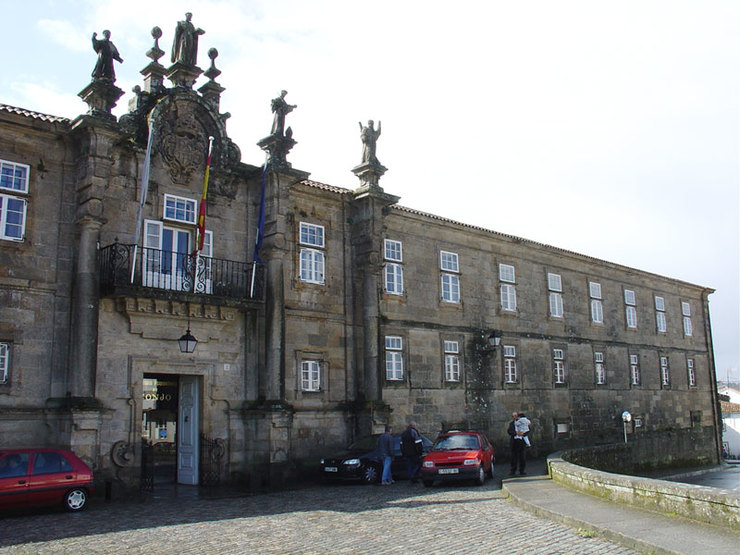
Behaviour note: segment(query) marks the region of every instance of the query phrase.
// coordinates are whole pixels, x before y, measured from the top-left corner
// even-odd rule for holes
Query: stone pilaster
[[[353,265],[357,271],[354,287],[359,292],[355,314],[355,327],[363,332],[362,352],[355,359],[360,362],[358,370],[358,398],[366,401],[366,409],[359,416],[359,425],[361,433],[371,433],[376,431],[381,424],[386,422],[389,413],[382,400],[382,370],[380,317],[379,310],[379,292],[382,288],[382,262],[379,255],[383,229],[383,210],[398,201],[399,197],[384,193],[378,185],[361,187],[355,191],[352,206],[352,249]]]
[[[77,263],[75,274],[75,283],[73,297],[72,344],[68,383],[69,390],[73,397],[90,398],[95,396],[95,378],[97,363],[97,347],[99,302],[97,256],[97,248],[100,230],[104,222],[102,218],[102,202],[94,199],[85,204],[83,213],[77,220],[80,235],[78,244]]]

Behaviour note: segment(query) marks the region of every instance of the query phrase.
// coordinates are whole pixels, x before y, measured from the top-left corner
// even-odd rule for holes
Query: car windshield
[[[444,436],[438,439],[435,443],[433,450],[437,451],[446,450],[475,450],[479,449],[479,443],[477,437],[472,435],[452,435],[448,436]]]
[[[374,450],[377,446],[378,442],[378,435],[372,436],[366,436],[359,439],[353,443],[349,446],[349,450],[366,451],[370,451]]]

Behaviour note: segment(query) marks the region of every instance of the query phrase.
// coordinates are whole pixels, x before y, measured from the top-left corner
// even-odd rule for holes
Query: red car
[[[85,507],[89,496],[94,494],[93,472],[88,465],[75,455],[72,451],[48,448],[28,449],[0,449],[0,510],[61,504],[69,511],[79,511]]]
[[[483,485],[487,476],[493,477],[495,457],[493,447],[485,436],[478,432],[469,432],[453,430],[439,435],[430,452],[424,457],[420,471],[420,476],[425,486],[430,486],[436,481],[465,480],[473,480],[479,485]]]

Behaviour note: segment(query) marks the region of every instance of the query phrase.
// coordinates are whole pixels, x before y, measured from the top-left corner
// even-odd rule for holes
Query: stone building
[[[385,169],[377,160],[373,135],[369,156],[353,169],[360,183],[355,191],[318,183],[287,161],[294,137],[284,118],[291,109],[282,95],[272,102],[276,120],[271,134],[259,141],[270,162],[262,166],[242,162],[239,148],[228,138],[213,48],[208,71],[182,58],[164,68],[157,27],[153,30],[154,45],[127,114],[117,119],[110,112],[123,93],[109,76],[95,78],[80,94],[90,110],[73,121],[0,104],[0,446],[51,445],[71,447],[94,465],[99,478],[123,485],[149,485],[157,478],[193,484],[242,479],[257,483],[281,477],[364,434],[414,419],[426,436],[451,426],[483,429],[503,455],[507,448],[506,426],[513,410],[525,411],[533,423],[533,443],[540,454],[569,446],[620,441],[623,433],[645,437],[668,432],[689,438],[692,452],[675,456],[716,461],[720,445],[708,298],[712,290],[402,207],[379,183]],[[194,352],[181,352],[177,339],[198,337]],[[205,198],[205,223],[199,232],[201,198]],[[622,423],[623,410],[634,415],[626,431]],[[193,89],[202,72],[208,81]]]

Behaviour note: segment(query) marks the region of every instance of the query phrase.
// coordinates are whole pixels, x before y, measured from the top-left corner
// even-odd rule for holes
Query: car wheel
[[[85,489],[81,488],[76,488],[71,490],[70,490],[65,494],[63,503],[65,508],[70,511],[77,511],[81,510],[86,506],[87,498],[87,493]]]
[[[489,477],[492,478],[494,477],[494,466],[493,462],[491,462],[488,474]]]
[[[425,487],[429,487],[433,485],[433,481],[431,480],[422,480],[422,482]]]
[[[362,479],[365,483],[369,484],[373,484],[378,482],[380,477],[380,472],[377,466],[370,464],[368,464],[363,467],[362,474]]]
[[[482,486],[485,482],[486,477],[486,473],[482,464],[479,467],[478,471],[478,475],[476,479],[476,485]]]

